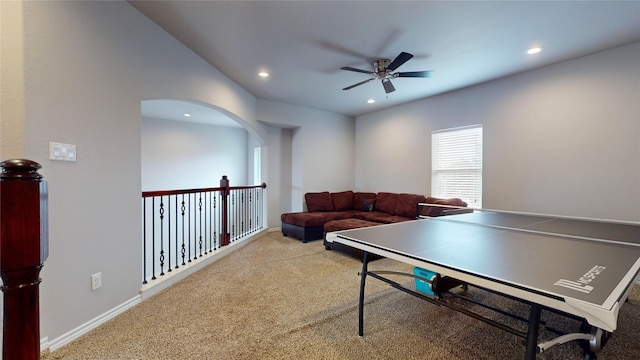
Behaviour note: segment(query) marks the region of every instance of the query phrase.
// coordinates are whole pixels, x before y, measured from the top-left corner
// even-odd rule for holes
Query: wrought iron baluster
[[[155,271],[155,216],[152,216],[152,275],[151,280],[156,280]],[[153,197],[152,200],[152,215],[154,210],[155,212],[155,197]]]
[[[203,235],[204,243],[204,255],[208,254],[209,249],[207,245],[207,196],[208,192],[205,192],[204,195],[204,237]]]
[[[191,214],[193,214],[193,222],[190,221],[190,226],[189,224],[190,232],[193,227],[193,237],[190,236],[190,240],[194,241],[193,242],[193,251],[192,253],[194,262],[196,259],[197,261],[197,242],[196,225],[197,227],[196,220],[197,218],[196,213],[197,215],[196,207],[197,205],[195,199],[196,201],[196,194],[192,194],[193,196],[192,208],[190,210],[190,220],[191,218]]]
[[[263,207],[263,197],[260,197],[261,191],[264,191],[262,187],[260,190],[256,189],[256,196],[258,199],[258,206],[256,214],[256,219],[257,229],[262,229],[262,225],[260,217],[261,213],[262,215]]]
[[[171,261],[171,200],[171,195],[167,196],[167,212],[168,210],[167,219],[168,226],[167,235],[168,259],[167,268],[167,272],[172,272]]]
[[[201,258],[203,255],[202,250],[203,246],[202,245],[203,241],[202,232],[202,193],[199,193],[199,203],[198,201],[199,217],[200,221],[199,222],[199,235],[198,240],[200,256]]]
[[[243,210],[244,210],[245,200],[245,191],[241,189],[240,194],[240,202],[239,209],[241,214],[240,217],[240,237],[242,237],[245,233],[245,214]]]
[[[185,260],[185,255],[186,251],[185,244],[185,225],[184,227],[185,221],[185,215],[186,205],[184,199],[184,194],[182,194],[181,210],[182,220],[182,243],[181,247],[182,263],[183,266],[186,265]]]
[[[260,195],[261,189],[256,189],[255,195],[256,207],[255,213],[256,227],[256,231],[260,229],[261,228],[261,224],[259,220],[261,208],[262,201],[261,203]]]
[[[164,252],[164,205],[163,201],[164,197],[160,195],[160,206],[159,210],[160,220],[160,251],[159,255],[160,269],[160,276],[164,276],[164,257],[165,259]]]
[[[192,194],[188,194],[188,204],[187,209],[189,210],[187,215],[188,229],[188,237],[187,241],[188,247],[188,262],[192,262],[191,255],[192,257],[191,244],[191,227],[192,229],[191,222],[191,212],[192,214],[191,205],[191,200]]]
[[[146,249],[147,238],[146,231],[147,231],[146,226],[146,197],[144,197],[143,200],[143,284],[148,284],[147,279],[146,258],[147,260]]]
[[[236,193],[237,203],[235,207],[236,219],[235,223],[236,227],[236,231],[234,239],[234,241],[238,239],[241,235],[241,222],[242,218],[240,209],[240,202],[242,195],[242,194],[238,189],[234,192]]]
[[[244,208],[244,212],[246,220],[245,221],[247,225],[246,226],[245,236],[247,236],[251,233],[252,227],[251,228],[252,222],[251,216],[252,196],[251,189],[244,189],[245,194],[246,192],[247,203]]]
[[[231,241],[233,242],[235,239],[236,222],[237,216],[237,209],[235,206],[235,200],[236,196],[235,195],[235,191],[233,191],[231,195],[231,204],[232,212],[234,215],[234,219],[232,219],[231,226]]]
[[[178,213],[179,215],[178,208],[178,197],[176,194],[175,199],[175,240],[174,238],[175,244],[176,260],[175,269],[179,269],[178,251],[179,247],[178,238],[179,240],[178,231]]]
[[[212,235],[214,230],[213,225],[213,212],[214,210],[212,204],[212,199],[214,195],[214,191],[210,191],[209,194],[209,206],[208,204],[209,212],[209,222],[208,220],[209,228],[208,236],[209,242],[209,248],[212,253],[214,249],[214,248]]]
[[[217,211],[214,217],[214,231],[213,235],[214,241],[214,249],[217,250],[219,242],[218,241],[218,226],[216,226],[216,220],[220,220],[219,219],[220,214]],[[214,210],[218,210],[217,203],[217,194],[213,197],[213,204]],[[219,223],[219,221],[218,221],[218,225]]]
[[[249,232],[252,233],[253,233],[254,229],[252,221],[254,212],[253,213],[254,208],[253,197],[253,190],[249,190],[249,230],[250,228]]]

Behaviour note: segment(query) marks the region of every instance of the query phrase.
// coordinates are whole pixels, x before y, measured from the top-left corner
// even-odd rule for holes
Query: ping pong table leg
[[[359,310],[358,317],[359,324],[358,335],[363,338],[363,310],[364,304],[365,284],[368,268],[368,254],[365,250],[363,258],[361,276],[361,281],[359,301]]]
[[[531,307],[528,325],[528,329],[526,341],[526,351],[525,360],[533,360],[536,358],[537,350],[537,340],[540,322],[542,307],[537,304],[532,304]]]

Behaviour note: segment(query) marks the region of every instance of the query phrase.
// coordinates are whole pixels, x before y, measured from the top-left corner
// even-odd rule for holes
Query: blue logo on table
[[[589,294],[594,288],[593,286],[589,285],[597,276],[603,272],[607,268],[604,266],[596,265],[591,269],[575,281],[565,279],[561,279],[555,282],[554,285],[560,286],[581,292]]]

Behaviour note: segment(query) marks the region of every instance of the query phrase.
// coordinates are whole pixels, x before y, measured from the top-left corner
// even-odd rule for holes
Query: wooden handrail
[[[244,186],[230,186],[227,188],[221,187],[205,188],[193,189],[171,190],[142,191],[142,197],[165,196],[170,195],[174,195],[205,192],[220,191],[227,189],[230,190],[260,188],[264,189],[267,186],[265,182],[260,185]]]

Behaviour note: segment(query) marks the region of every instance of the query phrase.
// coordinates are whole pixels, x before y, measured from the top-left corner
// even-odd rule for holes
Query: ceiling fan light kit
[[[344,88],[342,90],[348,90],[376,79],[381,80],[384,89],[387,94],[395,91],[395,88],[391,82],[391,79],[400,77],[419,78],[425,78],[431,76],[432,71],[395,72],[394,71],[413,57],[413,54],[402,52],[392,61],[389,59],[377,59],[372,62],[373,71],[364,70],[347,66],[340,68],[344,70],[368,74],[374,76],[368,79]]]

